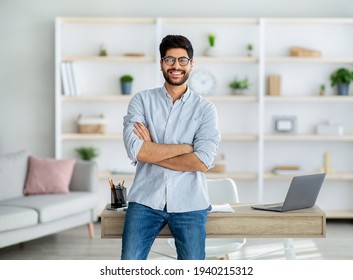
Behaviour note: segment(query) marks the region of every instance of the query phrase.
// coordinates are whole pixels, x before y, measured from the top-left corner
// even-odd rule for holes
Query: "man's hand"
[[[142,140],[146,142],[153,142],[149,131],[146,126],[141,123],[135,123],[133,132],[138,136],[140,140]]]

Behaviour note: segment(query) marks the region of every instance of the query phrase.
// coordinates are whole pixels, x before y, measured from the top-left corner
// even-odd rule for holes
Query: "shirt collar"
[[[188,85],[186,92],[181,96],[180,100],[185,103],[188,98],[190,97],[191,93],[190,87]],[[165,86],[163,86],[162,91],[168,99],[171,99],[171,97],[167,91]]]

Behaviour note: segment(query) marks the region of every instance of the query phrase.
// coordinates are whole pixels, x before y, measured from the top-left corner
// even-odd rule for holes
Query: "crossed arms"
[[[137,156],[137,160],[147,163],[151,163],[167,168],[174,170],[181,171],[197,171],[206,172],[207,168],[203,162],[194,154],[194,149],[192,145],[184,144],[159,144],[153,142],[149,131],[143,124],[139,123],[135,123],[134,128],[134,132],[138,137],[140,139],[144,141],[140,150]]]

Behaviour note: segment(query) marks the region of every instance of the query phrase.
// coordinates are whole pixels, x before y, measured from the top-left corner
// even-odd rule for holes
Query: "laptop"
[[[284,203],[275,203],[259,205],[254,205],[250,207],[254,208],[252,209],[273,211],[282,212],[307,208],[313,207],[314,206],[325,177],[325,173],[316,174],[297,176],[293,177],[290,185]]]

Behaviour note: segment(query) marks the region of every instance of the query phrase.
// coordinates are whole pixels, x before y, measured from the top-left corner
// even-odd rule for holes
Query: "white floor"
[[[16,245],[0,249],[0,259],[5,260],[24,260],[31,259],[44,260],[48,259],[63,260],[111,260],[120,259],[121,240],[115,239],[100,239],[100,223],[95,223],[95,239],[89,239],[87,227],[84,226],[28,242],[22,246]],[[329,220],[327,223],[327,237],[318,239],[294,239],[297,260],[353,260],[353,225],[352,221],[346,220]],[[282,239],[247,239],[247,242],[241,251],[231,254],[229,259],[250,259],[256,256],[277,250],[274,254],[264,256],[258,259],[270,259],[281,260],[285,258]],[[157,252],[175,256],[175,251],[167,243],[166,239],[156,239],[148,259],[155,260],[171,259]]]

